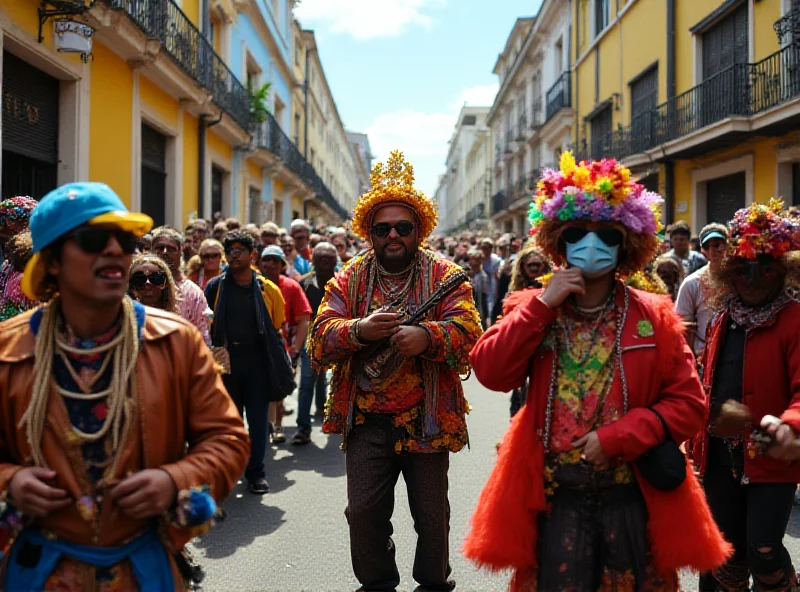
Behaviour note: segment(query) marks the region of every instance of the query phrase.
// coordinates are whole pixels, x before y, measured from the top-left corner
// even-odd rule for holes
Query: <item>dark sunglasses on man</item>
[[[569,226],[560,234],[564,241],[570,244],[575,244],[584,238],[589,232],[593,232],[609,247],[621,245],[624,239],[624,235],[620,230],[613,228],[601,228],[594,230],[573,226]]]
[[[371,228],[371,233],[380,238],[386,238],[391,232],[393,228],[399,236],[404,237],[409,236],[414,231],[415,227],[414,223],[407,221],[400,221],[393,225],[386,223],[380,223],[374,224]]]
[[[158,287],[163,287],[167,281],[167,276],[162,272],[145,273],[144,271],[137,271],[130,275],[129,281],[130,285],[136,287],[144,287],[148,282],[152,285]]]
[[[135,252],[138,240],[135,234],[117,228],[97,226],[85,226],[75,230],[66,236],[67,239],[74,239],[76,243],[83,251],[93,254],[99,254],[105,249],[112,235],[116,240],[125,254],[132,254]]]
[[[779,265],[773,261],[764,261],[755,260],[744,262],[731,264],[729,270],[732,275],[751,280],[757,280],[761,279],[770,280],[774,279],[780,276],[783,271]]]

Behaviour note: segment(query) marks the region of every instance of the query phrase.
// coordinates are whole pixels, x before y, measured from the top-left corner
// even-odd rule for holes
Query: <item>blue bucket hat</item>
[[[145,214],[129,212],[117,194],[107,184],[92,182],[82,182],[62,185],[43,197],[31,214],[29,225],[33,244],[33,255],[26,267],[21,283],[21,287],[26,296],[34,300],[40,299],[43,295],[38,291],[46,271],[41,251],[69,232],[85,224],[114,226],[139,236],[146,234],[152,228],[153,220]]]
[[[270,256],[280,258],[288,268],[288,261],[283,250],[280,246],[274,245],[270,245],[263,249],[262,253],[260,258],[263,259]]]

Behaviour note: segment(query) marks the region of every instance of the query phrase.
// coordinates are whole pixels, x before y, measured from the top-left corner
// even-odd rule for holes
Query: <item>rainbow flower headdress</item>
[[[783,203],[782,199],[771,198],[768,204],[753,204],[747,208],[738,210],[729,225],[729,256],[754,259],[758,256],[766,254],[778,259],[790,251],[800,250],[800,224],[789,217],[783,209]]]
[[[617,222],[635,234],[654,235],[663,229],[660,219],[663,200],[658,194],[645,190],[643,186],[630,180],[630,170],[613,159],[576,162],[571,152],[563,152],[560,161],[560,170],[546,169],[537,185],[537,190],[529,211],[532,236],[554,223],[560,224],[572,221]]]
[[[379,206],[394,203],[406,205],[416,212],[420,226],[418,236],[420,242],[426,239],[436,227],[438,218],[435,204],[421,192],[413,187],[414,181],[413,166],[406,161],[400,151],[392,151],[386,165],[377,162],[371,173],[371,190],[359,198],[353,213],[352,230],[363,239],[369,239],[371,222],[375,209]]]

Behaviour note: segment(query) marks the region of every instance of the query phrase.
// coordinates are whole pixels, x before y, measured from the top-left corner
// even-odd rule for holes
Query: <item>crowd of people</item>
[[[679,569],[697,569],[701,591],[800,590],[791,557],[782,542],[800,479],[800,219],[777,199],[739,211],[728,224],[708,223],[696,236],[683,220],[663,228],[660,197],[633,181],[629,170],[612,160],[576,163],[569,152],[540,179],[530,211],[531,237],[487,232],[435,237],[436,206],[413,186],[413,168],[396,152],[372,171],[372,189],[360,197],[348,227],[313,227],[306,221],[241,225],[236,219],[194,220],[186,228],[157,227],[146,215],[128,212],[111,188],[95,182],[58,187],[39,202],[22,196],[0,202],[0,527],[0,573],[8,590],[180,590],[202,578],[184,544],[225,516],[221,503],[241,475],[255,496],[269,493],[266,447],[285,445],[284,421],[297,412],[291,446],[311,443],[312,428],[341,435],[347,470],[347,517],[352,565],[363,592],[394,590],[400,583],[391,526],[396,481],[403,474],[418,538],[413,570],[418,592],[454,590],[450,564],[448,483],[449,457],[468,445],[467,404],[461,382],[471,371],[489,389],[511,394],[510,425],[474,514],[463,553],[481,567],[513,571],[510,590],[679,590]],[[284,401],[298,388],[296,411]]]

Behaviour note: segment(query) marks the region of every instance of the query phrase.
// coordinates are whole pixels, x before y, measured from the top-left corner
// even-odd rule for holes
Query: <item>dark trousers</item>
[[[349,524],[351,555],[354,572],[364,591],[394,591],[401,581],[395,560],[395,548],[391,537],[393,530],[391,519],[393,513],[395,485],[401,472],[406,483],[410,508],[418,538],[412,576],[419,584],[418,591],[450,591],[456,585],[448,580],[451,570],[449,562],[449,523],[448,478],[449,452],[396,454],[394,447],[398,434],[392,423],[391,417],[369,416],[366,423],[356,427],[348,436],[346,456],[348,503],[345,513]]]
[[[538,525],[538,589],[547,592],[566,590],[584,591],[625,589],[648,590],[677,590],[677,583],[661,576],[655,570],[650,559],[647,529],[648,516],[646,504],[636,483],[617,484],[614,470],[596,471],[590,464],[583,463],[558,466],[555,470],[556,487],[552,497],[550,511],[539,514]]]
[[[266,477],[264,462],[268,435],[268,406],[267,394],[269,386],[268,378],[261,352],[252,346],[229,346],[231,365],[231,373],[223,376],[224,384],[242,416],[246,416],[251,444],[251,455],[244,476],[249,482]]]
[[[734,555],[728,562],[716,570],[713,575],[703,574],[700,580],[700,590],[706,591],[747,589],[749,576],[753,576],[757,590],[787,590],[795,574],[790,556],[782,542],[791,514],[796,485],[792,483],[751,483],[743,485],[739,477],[734,477],[732,470],[717,460],[722,456],[714,449],[725,444],[712,438],[709,453],[709,461],[703,483],[708,503],[715,520],[726,539],[735,547]]]

